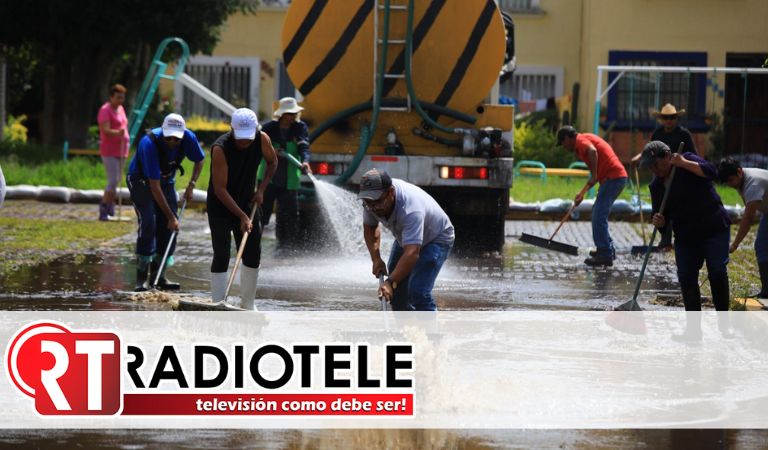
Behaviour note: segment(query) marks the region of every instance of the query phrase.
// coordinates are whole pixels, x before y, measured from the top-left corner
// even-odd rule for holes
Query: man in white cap
[[[373,169],[362,175],[358,197],[362,200],[363,208],[364,239],[372,260],[372,274],[377,277],[383,274],[389,276],[379,289],[379,295],[390,301],[393,310],[420,311],[433,311],[437,309],[431,292],[437,277],[452,248],[455,238],[453,226],[448,216],[434,199],[419,187],[399,179],[393,179],[385,172]],[[381,233],[379,223],[392,232],[395,238],[387,265],[380,256]]]
[[[304,108],[299,105],[294,97],[285,97],[280,100],[278,109],[273,114],[274,119],[264,124],[263,130],[270,138],[274,147],[278,153],[279,161],[278,168],[264,195],[264,206],[262,223],[265,227],[269,222],[274,203],[277,202],[276,221],[276,232],[279,248],[287,250],[294,250],[298,233],[298,190],[300,186],[301,173],[312,173],[309,164],[311,154],[309,144],[309,134],[307,124],[300,120],[300,113]],[[263,162],[259,170],[259,179],[263,178]],[[295,162],[300,162],[301,166],[297,166]]]
[[[195,163],[192,176],[184,194],[187,201],[191,200],[196,182],[203,167],[204,153],[194,133],[186,128],[184,119],[180,114],[172,113],[166,116],[161,127],[150,130],[140,139],[137,151],[129,166],[127,177],[127,183],[136,212],[139,224],[136,251],[138,259],[136,291],[146,290],[148,277],[151,271],[153,281],[160,266],[162,257],[168,245],[172,231],[179,231],[177,195],[175,188],[175,175],[177,169],[184,173],[181,163],[185,157]],[[163,273],[158,280],[157,288],[177,291],[179,284],[168,281]],[[173,265],[174,242],[171,246],[164,268]]]
[[[261,234],[260,217],[254,216],[255,227],[250,219],[251,209],[261,207],[264,200],[264,193],[278,165],[277,157],[268,136],[261,132],[256,114],[251,109],[241,108],[232,113],[231,130],[218,138],[212,146],[211,180],[208,187],[207,208],[213,251],[213,258],[211,266],[211,294],[214,301],[224,301],[228,280],[231,239],[233,234],[238,248],[244,235],[248,234],[242,257],[242,266],[240,270],[240,291],[243,309],[253,310],[261,256]],[[255,192],[257,167],[265,161],[265,174]]]

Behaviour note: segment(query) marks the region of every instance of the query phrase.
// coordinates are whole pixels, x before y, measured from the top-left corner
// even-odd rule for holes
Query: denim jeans
[[[610,179],[601,182],[592,211],[592,233],[598,256],[605,257],[615,258],[615,249],[609,231],[608,219],[611,207],[622,191],[627,181],[626,177]]]
[[[453,243],[430,243],[421,247],[418,260],[407,278],[400,282],[394,292],[391,304],[394,311],[436,311],[436,305],[432,296],[432,290],[437,277],[452,248]],[[396,240],[393,244],[387,268],[392,272],[403,254],[403,249]]]
[[[727,275],[727,265],[729,261],[730,228],[727,228],[702,240],[691,242],[680,243],[678,238],[675,239],[675,254],[678,278],[681,287],[693,284],[698,285],[698,277],[702,264],[706,261],[709,277]]]
[[[141,256],[150,257],[159,252],[162,257],[169,242],[172,233],[167,226],[167,220],[164,214],[153,198],[148,181],[128,175],[126,179],[130,194],[137,216],[139,225],[136,246],[136,254]],[[177,216],[177,196],[174,183],[161,182],[161,189],[171,211]],[[169,261],[175,250],[175,239],[169,251]]]
[[[760,220],[755,240],[754,246],[756,254],[757,262],[763,264],[768,262],[768,215],[764,214]]]

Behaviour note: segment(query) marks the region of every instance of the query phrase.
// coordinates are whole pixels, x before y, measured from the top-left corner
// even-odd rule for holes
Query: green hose
[[[391,0],[385,0],[384,5],[384,14],[381,58],[379,62],[378,75],[376,82],[375,94],[373,100],[373,109],[371,123],[362,127],[359,147],[353,159],[347,169],[333,182],[338,186],[344,185],[354,173],[357,169],[366,153],[376,129],[381,103],[381,93],[383,89],[384,75],[386,71],[387,55],[389,35],[390,3]],[[378,43],[378,36],[374,36],[374,52]],[[374,10],[374,14],[378,14],[378,11]]]
[[[414,15],[414,0],[409,0],[408,7],[406,34],[405,69],[406,82],[408,93],[412,100],[416,110],[424,121],[432,127],[447,133],[460,133],[459,129],[450,128],[442,125],[434,120],[422,109],[417,97],[412,78],[412,56],[413,38],[412,34]]]

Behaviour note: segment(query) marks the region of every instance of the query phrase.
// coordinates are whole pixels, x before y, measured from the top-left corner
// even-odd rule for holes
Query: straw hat
[[[661,116],[668,116],[681,115],[685,114],[685,109],[677,110],[673,104],[667,103],[662,108],[660,112],[655,112],[652,114],[656,117]]]
[[[292,97],[285,97],[279,100],[279,106],[277,110],[273,113],[273,117],[278,118],[287,113],[299,114],[304,108],[298,105],[297,100]]]

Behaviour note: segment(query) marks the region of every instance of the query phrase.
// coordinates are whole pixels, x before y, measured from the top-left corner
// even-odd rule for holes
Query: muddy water
[[[521,224],[509,222],[507,244],[502,254],[474,256],[452,255],[440,273],[434,292],[439,308],[444,310],[571,309],[604,309],[631,297],[642,260],[627,254],[632,236],[623,238],[629,242],[622,248],[614,267],[596,270],[587,268],[580,257],[565,255],[520,243],[515,236]],[[263,238],[263,254],[257,305],[262,310],[364,310],[378,307],[376,295],[377,280],[371,274],[371,263],[366,251],[350,244],[347,249],[329,254],[305,254],[279,255],[275,253],[274,231],[268,227]],[[0,281],[0,309],[164,309],[165,305],[143,305],[124,301],[125,296],[113,295],[115,291],[131,290],[135,282],[135,267],[131,251],[131,236],[127,236],[123,245],[112,246],[104,253],[65,257],[37,267],[24,269]],[[168,269],[168,278],[181,282],[185,292],[206,297],[209,291],[210,235],[203,215],[188,215],[176,252],[176,265]],[[640,301],[646,302],[657,291],[675,290],[674,267],[670,255],[653,255]],[[589,224],[571,224],[569,240],[577,242],[584,237],[581,229]],[[526,224],[544,235],[551,225],[543,222]],[[391,238],[385,232],[384,257],[389,253]],[[621,229],[624,224],[618,224],[618,237],[631,233]],[[232,295],[239,295],[238,286],[234,285]],[[358,234],[362,234],[357,224],[351,224]],[[354,233],[345,238],[354,240]]]
[[[0,446],[112,448],[281,448],[297,449],[378,448],[401,449],[450,448],[463,449],[510,448],[760,448],[768,439],[766,433],[759,431],[594,430],[375,430],[265,431],[217,430],[179,431],[174,430],[50,431],[38,432],[1,430]],[[618,261],[613,268],[589,271],[580,261],[584,258],[557,254],[519,243],[517,239],[519,224],[509,223],[506,248],[502,254],[466,257],[453,254],[440,275],[434,292],[440,308],[445,310],[572,309],[602,309],[630,298],[641,262],[627,254],[633,236],[625,230]],[[62,310],[137,309],[165,309],[167,305],[134,303],[113,292],[132,289],[135,279],[135,269],[128,236],[122,246],[115,246],[104,252],[63,258],[42,266],[23,270],[0,282],[0,309]],[[263,310],[361,310],[378,308],[375,279],[370,272],[370,260],[359,247],[333,254],[276,255],[273,230],[268,229],[263,240],[264,251],[257,306]],[[211,254],[209,232],[203,215],[190,214],[186,219],[177,252],[177,264],[168,271],[169,278],[180,281],[185,291],[204,296],[208,294],[208,277]],[[646,300],[654,291],[674,289],[674,276],[667,256],[653,257],[642,300]],[[573,224],[563,235],[563,239],[583,245],[588,233],[582,224]],[[552,224],[525,224],[545,236]]]

